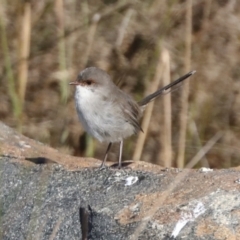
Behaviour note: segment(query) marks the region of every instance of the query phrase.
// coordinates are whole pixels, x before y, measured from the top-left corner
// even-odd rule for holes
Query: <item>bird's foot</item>
[[[103,162],[99,167],[98,169],[101,170],[108,169],[110,167],[106,166]]]

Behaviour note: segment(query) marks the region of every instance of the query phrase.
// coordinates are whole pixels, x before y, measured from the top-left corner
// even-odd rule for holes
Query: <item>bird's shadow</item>
[[[57,163],[57,162],[48,158],[44,157],[38,157],[28,158],[28,157],[24,159],[26,160],[33,163],[38,164],[53,164]]]
[[[123,162],[122,163],[121,169],[122,168],[123,168],[127,167],[133,163],[133,161],[125,161]],[[118,163],[115,163],[109,166],[111,168],[119,168]]]

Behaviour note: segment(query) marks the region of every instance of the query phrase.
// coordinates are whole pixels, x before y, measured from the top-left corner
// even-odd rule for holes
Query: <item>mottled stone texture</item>
[[[110,239],[154,239],[202,239],[240,239],[240,174],[238,169],[229,169],[209,171],[169,169],[165,169],[145,163],[131,163],[127,168],[119,170],[110,168],[103,170],[98,169],[100,161],[93,159],[82,159],[64,155],[49,147],[20,135],[0,122],[0,225],[0,239],[16,240],[35,239]]]

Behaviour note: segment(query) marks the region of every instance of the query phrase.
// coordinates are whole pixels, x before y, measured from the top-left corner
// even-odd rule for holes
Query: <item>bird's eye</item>
[[[89,80],[84,81],[86,82],[86,85],[91,85],[93,83],[91,82],[93,81]]]

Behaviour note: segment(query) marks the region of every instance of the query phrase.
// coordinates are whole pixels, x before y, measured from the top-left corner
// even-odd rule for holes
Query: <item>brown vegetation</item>
[[[97,66],[107,71],[124,91],[131,93],[135,99],[139,100],[153,89],[152,85],[160,79],[160,87],[170,74],[171,81],[190,70],[198,70],[189,82],[189,91],[186,83],[171,94],[171,99],[163,102],[164,95],[156,100],[152,111],[146,111],[151,119],[148,128],[144,130],[146,137],[143,144],[138,144],[140,136],[134,136],[125,142],[124,159],[131,159],[136,148],[143,160],[168,166],[172,160],[172,166],[186,165],[194,159],[196,166],[227,167],[239,165],[240,125],[240,98],[239,94],[240,80],[240,45],[239,36],[240,2],[233,0],[202,0],[198,1],[184,0],[175,0],[125,1],[121,0],[83,1],[43,0],[45,1],[22,1],[16,2],[2,1],[0,7],[0,35],[1,40],[0,63],[0,119],[10,126],[19,129],[23,134],[48,144],[71,154],[88,156],[103,157],[106,145],[98,144],[86,135],[77,119],[73,99],[73,89],[69,88],[68,82],[75,79],[77,72],[88,66]],[[163,58],[164,52],[171,56],[168,63]],[[111,160],[117,159],[114,148],[110,156]],[[181,155],[185,156],[185,163],[181,162]],[[166,120],[172,117],[172,125]],[[182,110],[183,106],[188,106],[186,110]],[[193,158],[200,151],[199,157]],[[172,143],[171,149],[167,143]],[[182,94],[183,89],[188,93]]]

